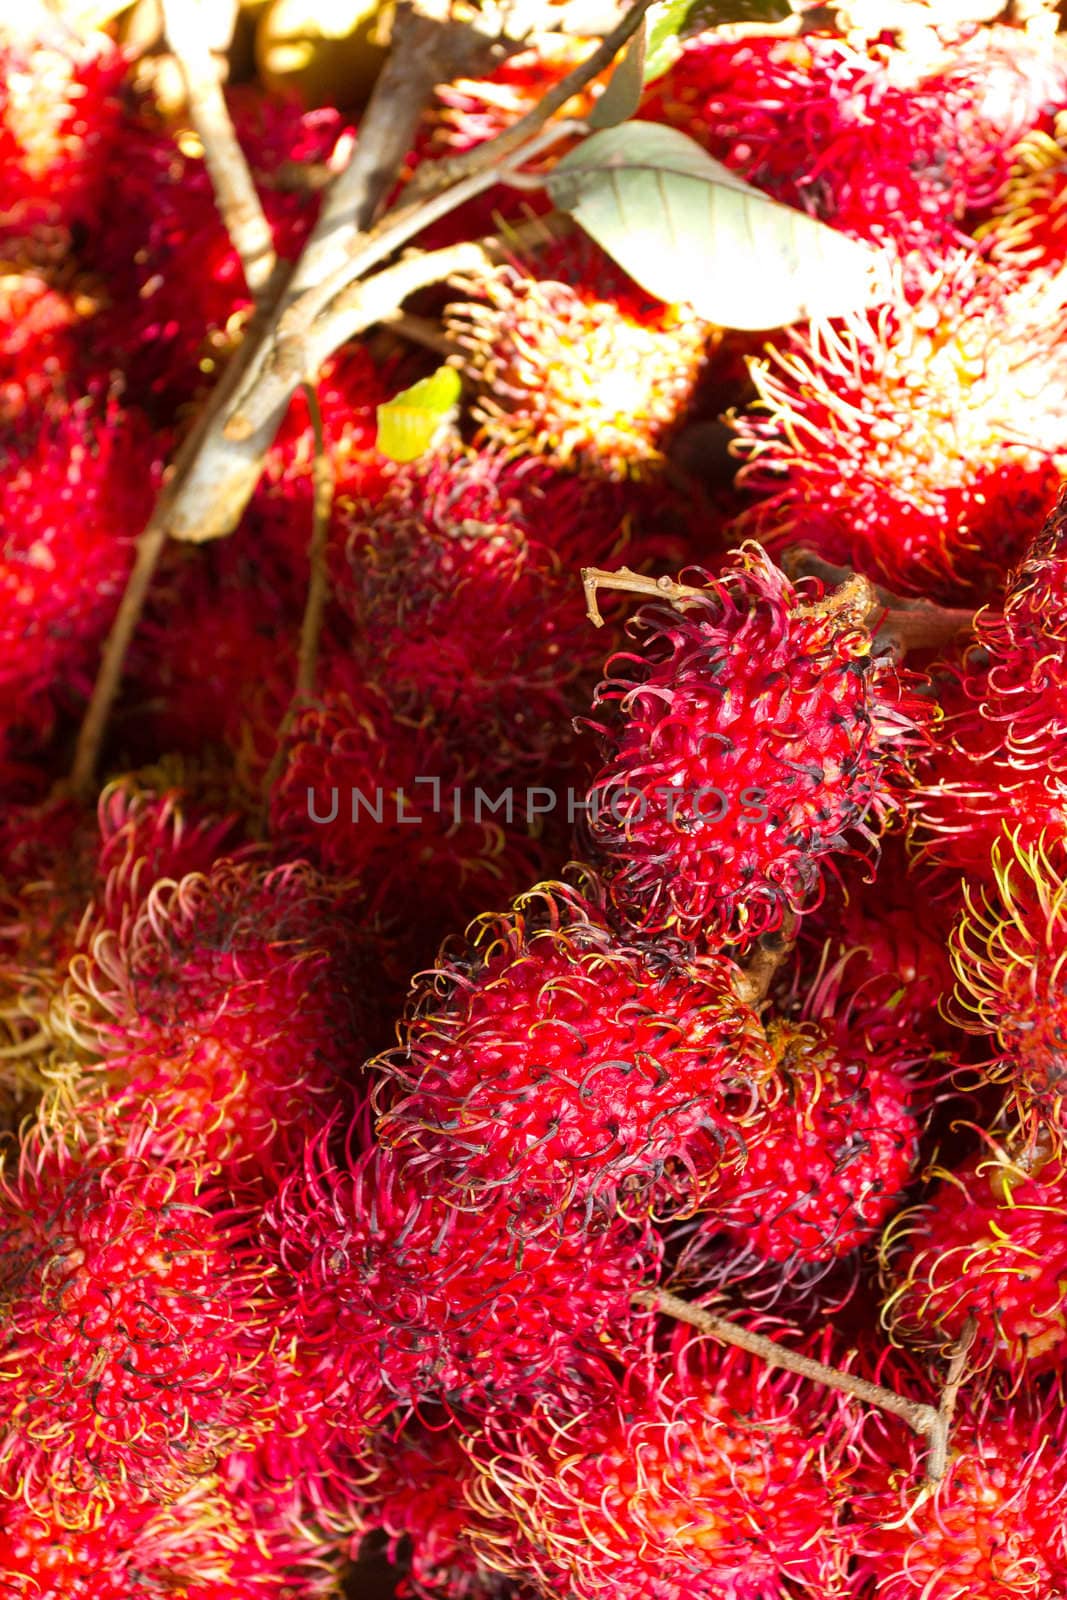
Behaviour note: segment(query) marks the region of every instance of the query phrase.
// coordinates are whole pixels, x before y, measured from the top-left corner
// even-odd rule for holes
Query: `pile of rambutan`
[[[494,236],[342,347],[294,394],[232,533],[211,543],[153,541],[248,352],[337,218],[335,177],[385,140],[399,54],[367,110],[282,97],[258,81],[236,34],[216,123],[157,88],[195,0],[163,39],[117,4],[45,6],[0,26],[0,1600],[1040,1600],[1067,1598],[1067,54],[1050,7],[904,4],[791,7],[789,19],[721,28],[662,0],[620,73],[637,118],[687,135],[737,183],[878,258],[881,298],[842,314],[740,332],[656,293],[548,204],[539,181],[619,82],[586,69],[535,172],[498,168],[402,241],[427,251]],[[445,78],[380,174],[381,215],[433,196],[592,58],[598,25],[548,2],[523,38],[472,51],[470,7],[436,8],[430,57]],[[251,285],[211,143],[227,111],[277,256],[269,286]],[[460,397],[407,453],[386,442],[444,362]],[[368,21],[313,5],[316,48]],[[396,53],[430,25],[414,6],[392,22]]]

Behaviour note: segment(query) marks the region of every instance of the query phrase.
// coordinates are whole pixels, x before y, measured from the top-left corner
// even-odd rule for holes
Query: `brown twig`
[[[772,1366],[777,1366],[883,1410],[903,1420],[919,1435],[931,1439],[940,1422],[940,1412],[932,1406],[910,1400],[881,1385],[829,1366],[703,1308],[691,1304],[664,1290],[641,1291],[634,1297],[638,1303],[691,1326],[723,1342],[745,1350]]]
[[[776,973],[794,950],[800,919],[794,912],[786,912],[781,928],[775,932],[761,935],[757,941],[754,953],[739,970],[734,980],[734,988],[739,1000],[751,1007],[757,1007],[767,996]]]
[[[707,590],[678,583],[666,576],[656,578],[636,573],[626,566],[612,572],[595,568],[583,568],[581,576],[586,600],[588,619],[597,627],[603,626],[604,620],[599,608],[597,597],[599,590],[606,589],[666,601],[677,606],[683,606],[688,602],[707,598]]]
[[[476,173],[446,192],[430,198],[422,207],[390,218],[386,226],[372,234],[332,277],[301,297],[280,318],[274,347],[249,375],[243,392],[238,396],[223,432],[228,441],[239,443],[253,436],[301,381],[307,381],[324,359],[351,335],[343,334],[348,294],[370,271],[422,230],[484,190],[502,180],[508,167]],[[581,124],[563,122],[543,131],[518,153],[514,162],[525,162],[572,134]]]
[[[204,158],[212,182],[215,199],[227,233],[241,261],[246,283],[254,298],[260,298],[267,289],[276,265],[272,233],[232,124],[221,87],[218,67],[206,43],[202,0],[163,0],[164,23],[168,42],[182,72],[193,124],[204,150]]]
[[[926,1465],[926,1478],[928,1483],[935,1484],[944,1477],[948,1464],[948,1449],[952,1424],[960,1387],[966,1375],[967,1358],[976,1336],[977,1324],[974,1314],[969,1314],[955,1346],[940,1398],[936,1427],[930,1431],[930,1448]]]
[[[974,614],[972,610],[945,608],[929,600],[902,596],[880,585],[871,585],[875,605],[883,614],[875,630],[877,637],[891,640],[900,653],[919,648],[942,649],[960,635],[973,630]],[[808,549],[799,548],[788,552],[782,564],[792,578],[804,576],[816,577],[828,585],[841,585],[856,575],[850,569],[829,563]]]
[[[639,27],[652,0],[636,0],[596,49],[546,94],[539,103],[516,122],[487,142],[424,169],[424,175],[414,181],[405,196],[405,203],[414,204],[426,195],[451,186],[486,168],[496,168],[538,133],[542,126],[609,66]]]

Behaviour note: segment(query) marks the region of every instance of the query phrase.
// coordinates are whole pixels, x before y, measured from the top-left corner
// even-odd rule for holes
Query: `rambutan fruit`
[[[168,1496],[211,1470],[218,1457],[270,1423],[270,1399],[262,1374],[268,1343],[261,1286],[265,1266],[250,1248],[248,1229],[240,1219],[217,1210],[195,1167],[161,1159],[160,1134],[148,1125],[116,1139],[102,1125],[72,1133],[31,1135],[0,1190],[0,1463],[30,1507],[56,1506],[71,1525],[92,1524],[95,1504]]]
[[[1005,568],[1020,558],[1059,489],[1067,444],[1064,416],[1067,389],[1066,314],[1043,306],[1026,280],[994,272],[970,249],[926,267],[910,288],[898,281],[891,299],[875,311],[794,330],[749,365],[758,403],[732,419],[743,465],[737,483],[758,499],[736,522],[737,531],[752,532],[774,553],[800,541],[831,563],[849,565],[901,592],[951,602],[999,591]]]
[[[611,723],[601,728],[607,762],[592,785],[588,826],[592,840],[607,860],[615,902],[644,933],[667,931],[698,941],[746,940],[780,926],[787,913],[808,910],[819,894],[821,859],[850,848],[849,834],[870,841],[898,803],[893,786],[918,738],[913,678],[872,648],[869,602],[861,588],[846,586],[823,600],[819,584],[791,583],[761,550],[745,546],[716,580],[698,571],[703,588],[686,588],[683,609],[649,606],[629,625],[638,647],[610,660],[595,703],[611,709]]]
[[[901,834],[884,839],[873,875],[865,863],[845,862],[828,884],[824,902],[799,924],[797,958],[779,988],[779,1006],[789,1017],[802,1013],[816,1020],[828,1015],[841,1017],[890,1042],[910,1043],[919,1054],[924,1046],[950,1049],[959,1042],[957,1031],[946,1020],[940,1007],[952,992],[953,976],[948,951],[949,937],[959,904],[956,880],[931,870],[917,871],[910,860]]]
[[[792,1266],[835,1259],[874,1239],[907,1188],[918,1153],[919,1129],[913,1109],[914,1089],[908,1069],[914,1065],[898,1047],[884,1042],[876,1049],[862,1031],[827,1025],[773,1023],[767,1032],[776,1074],[761,1088],[766,1107],[763,1120],[755,1120],[743,1169],[726,1171],[703,1204],[709,1208],[708,1226],[728,1234],[737,1245],[765,1259]]]
[[[1022,268],[1031,274],[1056,271],[1063,265],[1067,248],[1067,112],[1057,110],[1049,128],[1035,128],[1028,132],[1014,150],[1010,175],[993,207],[992,217],[976,234],[995,261],[1002,262],[1009,270]]]
[[[0,1498],[0,1590],[8,1600],[152,1600],[333,1600],[338,1593],[339,1564],[324,1547],[255,1521],[218,1480],[207,1479],[164,1505],[123,1503],[99,1508],[87,1527],[69,1528],[48,1508],[30,1507],[20,1497]]]
[[[647,476],[663,465],[663,449],[690,400],[715,331],[686,309],[653,300],[583,236],[577,244],[568,239],[539,253],[529,262],[505,262],[487,276],[455,283],[465,299],[451,303],[444,314],[448,335],[461,351],[462,371],[475,387],[476,443],[514,452],[529,450],[561,466],[611,478]]]
[[[933,859],[985,885],[995,900],[994,845],[1002,862],[1010,858],[1009,833],[1029,850],[1040,852],[1041,837],[1062,838],[1067,832],[1067,631],[1061,597],[1067,577],[1067,501],[1062,494],[1017,570],[1011,574],[1000,613],[981,612],[975,620],[976,645],[949,676],[941,694],[948,706],[943,731],[920,770],[912,801],[915,838],[926,864]]]
[[[1030,1374],[1058,1367],[1067,1348],[1067,1315],[1063,1302],[1063,1285],[1067,1275],[1067,1241],[1063,1222],[1067,1211],[1067,1175],[1058,1157],[1031,1173],[993,1145],[954,1171],[935,1168],[929,1176],[938,1181],[922,1204],[900,1215],[888,1228],[881,1244],[887,1294],[883,1319],[896,1339],[950,1350],[971,1317],[976,1330],[972,1362]]]
[[[48,695],[58,706],[75,702],[90,689],[97,655],[120,599],[133,559],[134,543],[148,517],[162,465],[160,445],[139,413],[86,397],[59,413],[54,405],[25,410],[6,444],[0,444],[0,509],[4,534],[0,546],[0,694]]]
[[[488,1444],[471,1452],[480,1473],[473,1505],[481,1517],[513,1524],[503,1536],[473,1525],[474,1547],[486,1566],[520,1578],[531,1572],[545,1593],[595,1600],[607,1595],[646,1600],[775,1600],[786,1592],[830,1597],[845,1594],[852,1535],[841,1514],[849,1469],[849,1422],[843,1407],[739,1352],[695,1344],[675,1349],[672,1360],[629,1368],[620,1380],[601,1368],[590,1371],[584,1384],[536,1398],[519,1418],[490,1422]]]
[[[87,955],[75,958],[54,1025],[58,1034],[67,1029],[77,1045],[100,1056],[83,1068],[84,1095],[91,1108],[103,1097],[134,1117],[147,1102],[201,1162],[247,1178],[284,1171],[298,1155],[306,1129],[334,1108],[348,1070],[367,1053],[359,1025],[360,999],[346,963],[354,942],[334,891],[302,862],[277,868],[223,859],[208,872],[158,882],[119,934],[107,928],[96,936]]]
[[[344,541],[332,589],[366,668],[401,715],[416,721],[431,717],[453,744],[470,751],[494,751],[493,759],[514,775],[533,766],[541,783],[570,758],[575,740],[571,720],[593,688],[602,659],[601,641],[588,623],[580,576],[582,565],[626,562],[643,567],[671,549],[669,540],[631,529],[614,486],[577,483],[530,459],[509,463],[481,454],[407,470],[382,497],[361,500],[337,519],[337,538]]]
[[[1012,1099],[1025,1121],[1052,1124],[1059,1134],[1067,1133],[1067,995],[1063,974],[1067,951],[1067,849],[1061,840],[1027,846],[1016,836],[993,848],[993,889],[964,887],[965,909],[953,933],[952,960],[957,976],[957,1016],[962,1027],[993,1039],[996,1057],[984,1067],[988,1076],[1009,1083]]]
[[[938,1484],[916,1491],[926,1445],[909,1434],[902,1423],[873,1411],[863,1425],[861,1463],[852,1484],[853,1537],[856,1543],[855,1594],[887,1600],[1034,1600],[1054,1600],[1065,1592],[1063,1504],[1067,1483],[1061,1466],[1066,1435],[1060,1402],[1037,1391],[1025,1391],[1005,1400],[988,1395],[977,1401],[964,1391],[955,1415],[948,1469]]]
[[[469,1529],[476,1518],[467,1491],[474,1482],[474,1469],[455,1426],[439,1425],[432,1429],[409,1424],[398,1440],[382,1435],[372,1452],[368,1480],[361,1487],[366,1531],[386,1536],[386,1555],[405,1572],[405,1583],[416,1595],[439,1600],[494,1600],[512,1592],[506,1579],[482,1566],[473,1551]],[[502,1518],[497,1531],[506,1536],[508,1523]]]
[[[465,1212],[406,1177],[389,1151],[373,1147],[359,1155],[353,1148],[336,1160],[330,1153],[328,1133],[309,1141],[302,1170],[288,1179],[266,1215],[281,1265],[291,1280],[291,1308],[283,1322],[303,1348],[328,1355],[351,1388],[349,1439],[355,1443],[398,1402],[408,1405],[437,1400],[449,1405],[491,1406],[527,1390],[547,1373],[568,1369],[581,1348],[621,1350],[647,1314],[634,1309],[631,1298],[656,1273],[660,1246],[648,1226],[570,1212],[550,1220],[500,1193],[492,1210]]]
[[[280,851],[305,856],[325,874],[347,885],[365,915],[390,917],[414,895],[420,905],[419,944],[424,962],[445,934],[463,926],[485,904],[508,899],[543,871],[535,817],[521,794],[511,791],[507,769],[498,777],[485,752],[463,751],[426,715],[410,720],[397,714],[354,658],[338,656],[325,663],[320,696],[297,714],[286,739],[283,770],[270,798],[271,836]]]
[[[640,115],[679,127],[749,182],[787,204],[807,211],[840,231],[922,257],[960,243],[971,212],[989,205],[1008,172],[1014,146],[1050,106],[1063,98],[1067,59],[1058,42],[1029,40],[1017,29],[993,26],[933,53],[889,44],[881,29],[866,47],[813,30],[798,38],[748,32],[733,39],[711,29],[686,40],[679,60],[663,78],[649,87]]]
[[[519,897],[510,913],[473,922],[463,940],[444,946],[438,965],[416,981],[397,1051],[379,1059],[379,1136],[457,1205],[496,1207],[502,1194],[534,1197],[547,1205],[615,1206],[623,1196],[647,1196],[665,1174],[691,1205],[720,1162],[741,1157],[755,1086],[772,1070],[759,1021],[734,990],[737,968],[716,955],[686,960],[613,935],[606,921],[598,884],[588,883],[589,894],[562,883],[543,884]]]
[[[120,109],[117,90],[127,64],[124,54],[101,32],[81,39],[73,28],[54,28],[47,42],[0,38],[0,212],[4,229],[24,234],[41,225],[94,225],[107,185],[111,159],[119,137]]]
[[[0,1013],[17,1035],[18,1053],[24,1056],[35,1034],[43,1050],[54,1043],[52,1005],[67,976],[69,960],[104,927],[116,932],[132,917],[157,879],[205,869],[227,845],[236,843],[233,818],[200,815],[180,788],[158,793],[130,777],[106,785],[93,811],[62,795],[26,806],[6,808],[0,820]]]

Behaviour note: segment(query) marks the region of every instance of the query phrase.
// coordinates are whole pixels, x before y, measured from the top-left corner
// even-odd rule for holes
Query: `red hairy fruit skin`
[[[845,1409],[736,1350],[676,1346],[672,1359],[628,1369],[621,1380],[599,1368],[561,1394],[540,1396],[515,1420],[504,1418],[490,1425],[488,1445],[473,1450],[479,1476],[474,1509],[489,1521],[512,1520],[504,1534],[474,1529],[474,1546],[486,1565],[520,1578],[530,1571],[545,1593],[592,1600],[624,1595],[637,1600],[775,1600],[786,1591],[830,1597],[846,1594],[851,1531],[840,1518],[849,1467],[849,1421]]]
[[[570,760],[574,739],[571,718],[584,705],[602,661],[602,643],[589,625],[579,572],[582,565],[625,563],[642,568],[676,552],[679,543],[653,531],[633,527],[630,512],[643,509],[614,485],[575,480],[529,458],[510,462],[484,453],[420,464],[402,471],[384,495],[360,501],[337,521],[344,548],[334,577],[334,593],[345,620],[344,634],[403,717],[432,718],[454,742],[478,753],[481,766],[488,745],[508,768],[534,767],[533,783],[549,782],[548,765]]]
[[[697,941],[748,940],[780,926],[788,911],[803,912],[819,897],[822,859],[851,848],[850,835],[870,842],[897,802],[893,784],[919,740],[914,679],[872,648],[865,601],[841,590],[821,601],[819,585],[792,584],[760,550],[746,546],[716,580],[697,571],[705,592],[685,598],[684,608],[648,607],[630,625],[637,647],[610,660],[595,703],[610,708],[610,723],[600,729],[607,759],[590,793],[590,835],[606,859],[616,904],[642,933],[672,932]]]
[[[580,1348],[622,1348],[646,1315],[632,1308],[632,1296],[657,1270],[660,1246],[647,1225],[592,1219],[574,1212],[550,1219],[501,1194],[490,1212],[464,1213],[404,1175],[387,1149],[331,1157],[327,1135],[310,1141],[302,1171],[287,1181],[268,1215],[281,1263],[291,1279],[291,1306],[286,1321],[304,1348],[328,1354],[351,1387],[350,1435],[353,1439],[396,1404],[432,1401],[490,1407],[529,1388],[549,1373],[568,1369]]]
[[[271,794],[270,823],[272,837],[279,851],[306,857],[327,875],[344,884],[364,913],[400,922],[399,910],[415,898],[420,906],[418,960],[427,961],[443,935],[464,926],[485,904],[508,899],[545,871],[543,853],[521,789],[515,798],[510,823],[505,809],[493,811],[512,774],[459,747],[427,718],[416,722],[398,714],[353,657],[337,657],[323,664],[323,682],[318,699],[295,717],[286,742],[283,770]]]
[[[0,1460],[30,1507],[55,1506],[63,1521],[91,1524],[95,1506],[169,1496],[211,1469],[219,1455],[270,1423],[270,1399],[263,1372],[269,1337],[261,1288],[264,1266],[250,1248],[243,1223],[212,1211],[212,1199],[193,1166],[161,1160],[159,1136],[150,1128],[115,1139],[97,1129],[72,1136],[32,1135],[0,1193],[0,1296],[5,1312],[0,1329]]]
[[[1067,1205],[1067,1175],[1059,1157],[1031,1172],[996,1149],[979,1154],[954,1172],[935,1168],[930,1176],[938,1180],[925,1202],[900,1216],[888,1229],[882,1243],[883,1275],[888,1294],[882,1318],[894,1337],[908,1343],[949,1349],[962,1333],[968,1316],[976,1320],[976,1341],[971,1361],[1027,1375],[1058,1368],[1067,1349],[1067,1315],[1062,1290],[1067,1278],[1067,1239],[1063,1228]]]
[[[1000,611],[980,612],[975,622],[976,646],[950,680],[944,695],[953,707],[940,738],[923,764],[913,800],[915,838],[925,859],[943,863],[994,890],[993,847],[998,846],[1002,868],[1010,858],[1006,829],[1029,850],[1038,849],[1042,836],[1062,837],[1067,830],[1067,625],[1062,598],[1067,577],[1067,497],[1061,495],[1018,568],[1012,573]]]
[[[42,1048],[54,1039],[52,1004],[66,977],[70,960],[103,927],[117,931],[133,916],[156,880],[206,868],[227,845],[236,843],[233,818],[203,815],[180,787],[159,793],[132,776],[105,786],[94,811],[60,795],[32,805],[7,808],[0,817],[0,988],[5,1016],[23,1039],[40,1033]]]
[[[906,252],[931,253],[959,243],[967,211],[988,204],[1008,171],[1013,146],[1063,90],[1066,60],[1058,44],[1030,42],[1015,28],[987,29],[932,61],[921,52],[887,45],[884,35],[867,48],[814,32],[799,38],[747,35],[733,40],[711,31],[689,40],[673,69],[648,90],[640,115],[670,123],[706,145],[712,155],[775,198],[813,214],[840,231]]]
[[[755,533],[774,553],[801,540],[830,562],[852,566],[898,591],[950,602],[999,592],[1005,567],[1018,559],[1058,491],[1067,445],[1064,410],[1067,381],[1063,315],[1040,308],[1024,277],[992,272],[971,248],[930,263],[910,286],[898,281],[890,301],[873,312],[852,314],[836,325],[811,324],[790,333],[749,366],[758,394],[758,403],[733,419],[744,464],[738,483],[755,494],[758,502],[738,519],[737,530]]]
[[[707,1225],[726,1231],[736,1243],[764,1258],[792,1266],[833,1260],[874,1239],[909,1183],[918,1153],[919,1129],[913,1109],[914,1089],[907,1069],[915,1064],[892,1043],[875,1050],[861,1030],[829,1025],[775,1023],[767,1030],[776,1074],[761,1089],[766,1103],[762,1123],[757,1121],[743,1169],[728,1172],[705,1203],[711,1208]]]
[[[199,1600],[333,1600],[339,1580],[339,1562],[320,1541],[295,1535],[251,1516],[246,1506],[216,1479],[208,1478],[167,1504],[100,1506],[90,1526],[71,1530],[46,1509],[33,1509],[18,1497],[0,1501],[0,1589],[11,1600]]]
[[[444,1198],[464,1207],[498,1206],[501,1194],[531,1196],[548,1205],[614,1206],[627,1197],[647,1197],[666,1172],[692,1205],[718,1162],[742,1157],[744,1124],[751,1115],[756,1085],[773,1070],[758,1019],[735,993],[736,968],[724,957],[682,958],[619,938],[607,927],[600,888],[593,879],[586,887],[544,883],[520,897],[510,913],[482,918],[416,983],[398,1050],[381,1059],[379,1138],[428,1176]]]
[[[73,961],[59,1019],[79,1045],[101,1056],[84,1068],[85,1098],[92,1109],[103,1096],[133,1118],[145,1101],[200,1161],[246,1179],[282,1173],[297,1159],[306,1130],[334,1109],[349,1069],[364,1058],[367,1041],[361,1031],[355,934],[344,917],[337,893],[302,862],[276,868],[222,859],[208,872],[160,881],[122,931],[101,931],[88,954]]]
[[[471,1460],[455,1426],[438,1425],[434,1428],[409,1425],[397,1441],[383,1434],[372,1453],[369,1482],[361,1486],[366,1530],[386,1535],[388,1559],[405,1567],[405,1582],[416,1595],[451,1600],[491,1600],[514,1592],[506,1579],[482,1565],[473,1549],[470,1529],[476,1518],[468,1491],[476,1481]],[[501,1518],[491,1525],[502,1536],[507,1536],[508,1522]]]
[[[0,213],[5,231],[24,233],[40,226],[94,225],[108,181],[109,165],[119,137],[120,109],[117,91],[127,63],[123,54],[100,32],[80,40],[74,30],[51,29],[48,42],[5,38],[0,44]]]
[[[873,875],[867,863],[845,863],[829,885],[823,904],[800,924],[797,960],[780,987],[780,1005],[792,1015],[800,1011],[811,1017],[843,1017],[886,1043],[914,1046],[917,1055],[932,1046],[950,1049],[959,1037],[939,1009],[952,992],[953,976],[948,950],[949,938],[959,903],[956,881],[942,872],[916,870],[900,834],[884,840]]]
[[[977,234],[994,259],[1010,270],[1024,269],[1031,274],[1055,273],[1063,264],[1067,250],[1067,215],[1064,208],[1067,195],[1067,112],[1056,110],[1048,126],[1031,129],[1013,150],[1010,175],[996,201],[990,220]]]
[[[464,373],[475,388],[476,443],[512,452],[529,450],[565,467],[613,479],[651,476],[663,465],[663,450],[691,398],[716,331],[686,309],[653,300],[584,237],[552,246],[532,259],[501,264],[490,276],[455,284],[465,298],[449,305],[444,316],[450,338],[460,348]]]
[[[124,589],[133,558],[134,543],[151,510],[161,467],[161,448],[139,413],[86,397],[61,411],[54,404],[26,412],[6,443],[0,441],[0,509],[3,519],[3,539],[0,543],[0,698],[45,694],[59,707],[80,700],[90,690],[98,653]]]
[[[1067,1007],[1064,968],[1067,951],[1067,847],[1058,839],[1026,847],[1017,835],[994,847],[992,862],[993,889],[964,887],[965,908],[953,934],[951,955],[957,976],[957,1013],[961,1026],[991,1039],[996,1053],[985,1069],[990,1078],[1008,1083],[1011,1100],[1025,1121],[1054,1129],[1058,1140],[1067,1132]]]
[[[1016,1392],[1007,1401],[991,1395],[977,1401],[964,1389],[954,1419],[951,1453],[946,1475],[934,1489],[918,1490],[926,1445],[899,1422],[872,1409],[863,1420],[863,1462],[852,1483],[854,1534],[858,1548],[854,1591],[867,1600],[1025,1600],[1051,1600],[1065,1591],[1063,1508],[1067,1484],[1063,1468],[1065,1433],[1063,1409],[1056,1399],[1037,1390]]]
[[[125,116],[121,130],[121,160],[116,160],[86,257],[107,285],[112,310],[95,325],[100,348],[121,348],[129,391],[145,404],[169,411],[214,380],[246,324],[252,305],[237,255],[220,220],[200,143],[192,134],[159,126],[148,113]],[[284,188],[278,176],[286,164],[330,161],[340,142],[350,143],[351,131],[332,108],[303,114],[295,105],[258,96],[247,90],[230,96],[236,132],[252,171],[279,257],[294,260],[313,222],[319,200],[305,190]]]

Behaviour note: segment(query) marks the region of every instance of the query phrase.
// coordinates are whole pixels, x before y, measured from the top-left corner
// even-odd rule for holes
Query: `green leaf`
[[[646,12],[646,25],[648,33],[644,67],[644,83],[650,83],[667,71],[681,53],[679,35],[698,0],[660,0]]]
[[[721,24],[746,21],[777,22],[792,14],[788,0],[659,0],[647,12],[648,40],[643,81],[648,84],[661,76],[670,68],[681,53],[680,34]]]
[[[461,393],[461,378],[453,367],[446,365],[377,407],[377,449],[394,462],[406,462],[417,459],[429,450],[443,426],[451,419]]]
[[[554,205],[567,212],[648,292],[669,303],[688,303],[700,318],[737,329],[768,329],[813,316],[838,316],[872,303],[884,294],[885,264],[875,248],[838,234],[821,222],[766,197],[716,161],[684,133],[662,125],[633,121],[594,134],[559,161],[545,182]]]
[[[587,119],[588,125],[594,129],[610,128],[632,117],[640,103],[645,76],[645,64],[647,19],[643,19],[626,49],[623,56]]]

